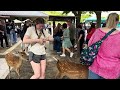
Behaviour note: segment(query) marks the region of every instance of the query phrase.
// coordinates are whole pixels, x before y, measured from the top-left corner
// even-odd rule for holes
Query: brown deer
[[[58,71],[55,77],[56,79],[59,75],[60,80],[61,79],[65,76],[69,77],[71,79],[87,79],[88,75],[88,66],[83,65],[73,62],[66,60],[59,60],[54,57],[53,58],[57,61],[57,65],[56,63]]]
[[[22,60],[26,60],[27,62],[28,57],[26,53],[24,52],[26,51],[19,52],[19,50],[16,54],[12,52],[6,54],[5,57],[7,64],[9,67],[9,73],[10,71],[9,76],[9,80],[11,76],[10,75],[11,71],[10,68],[13,67],[13,68],[16,72],[18,76],[18,78],[20,78],[20,74],[19,73],[22,62]]]

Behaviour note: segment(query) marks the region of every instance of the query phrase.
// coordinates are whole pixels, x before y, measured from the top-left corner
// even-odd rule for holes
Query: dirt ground
[[[54,56],[59,59],[61,59],[61,57],[60,56],[55,53],[57,52],[52,51],[51,52],[47,52],[47,56],[46,54],[47,58],[47,62],[46,73],[46,79],[55,79],[55,76],[57,72],[56,61],[51,57]],[[23,61],[22,65],[20,69],[20,79],[31,79],[29,78],[33,75],[33,71],[29,61]],[[13,70],[11,70],[10,76],[11,74],[11,79],[18,79],[18,77],[15,71]],[[71,59],[72,58],[69,59],[69,56],[68,56],[65,58],[63,59],[72,60],[74,60],[74,62],[78,62],[80,60],[76,59],[76,58],[75,54],[74,57]],[[16,48],[15,51],[20,50],[20,46]],[[66,77],[62,78],[65,79],[69,79]],[[8,76],[5,78],[8,79]]]
[[[0,47],[0,53],[4,53],[8,48],[4,48]]]

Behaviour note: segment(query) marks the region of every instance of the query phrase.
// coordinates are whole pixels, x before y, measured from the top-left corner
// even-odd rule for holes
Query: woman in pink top
[[[98,54],[93,63],[89,68],[89,72],[88,79],[115,79],[119,78],[120,74],[120,32],[117,30],[115,31],[104,40],[100,47]],[[111,30],[111,29],[116,28],[117,25],[119,21],[119,15],[115,13],[110,13],[108,17],[106,23],[106,27],[97,29],[96,30],[90,39],[88,44],[89,46],[99,40],[102,39],[103,36],[105,36],[105,34]]]

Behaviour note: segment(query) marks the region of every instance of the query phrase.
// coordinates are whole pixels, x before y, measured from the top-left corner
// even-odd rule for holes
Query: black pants
[[[8,47],[9,46],[8,43],[7,35],[0,35],[1,47],[3,47],[3,39],[5,39],[6,46]]]
[[[83,46],[84,42],[79,42],[80,50],[80,54],[83,49]]]
[[[0,37],[1,47],[3,47],[3,35],[0,34]]]

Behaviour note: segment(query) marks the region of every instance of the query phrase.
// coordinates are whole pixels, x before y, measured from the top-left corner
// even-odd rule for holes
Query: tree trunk
[[[76,21],[76,27],[80,24],[81,16],[81,14],[79,14],[78,16],[77,14]]]
[[[72,11],[73,13],[76,17],[76,28],[79,23],[80,23],[82,11]]]
[[[78,11],[78,15],[76,19],[76,26],[78,26],[80,24],[82,11]],[[81,55],[80,54],[80,50],[79,43],[77,43],[77,56]],[[76,40],[78,41],[78,37]]]
[[[73,12],[76,17],[76,28],[80,23],[82,11],[73,11]],[[77,43],[78,39],[79,38],[76,38],[77,48],[77,56],[81,55],[80,54],[80,50],[79,43]]]
[[[95,12],[97,19],[97,27],[95,28],[100,28],[101,26],[101,11],[95,11]]]

